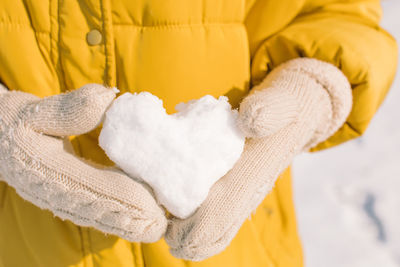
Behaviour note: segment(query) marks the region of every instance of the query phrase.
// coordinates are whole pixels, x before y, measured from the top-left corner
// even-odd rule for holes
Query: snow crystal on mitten
[[[169,212],[180,218],[185,218],[192,214],[206,198],[210,188],[216,181],[228,172],[239,158],[243,150],[245,139],[243,134],[236,125],[238,114],[236,110],[232,110],[227,98],[222,96],[218,99],[207,95],[198,100],[194,100],[176,105],[177,114],[168,115],[164,109],[162,100],[147,92],[136,94],[125,93],[114,101],[107,113],[99,139],[99,143],[111,160],[132,177],[141,179],[151,186],[160,204],[167,208]]]

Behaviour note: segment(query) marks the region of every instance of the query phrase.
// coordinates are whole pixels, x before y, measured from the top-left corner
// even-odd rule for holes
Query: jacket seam
[[[49,31],[37,30],[35,29],[30,25],[23,23],[16,22],[12,22],[0,21],[0,27],[4,27],[2,28],[9,27],[13,27],[25,30],[31,30],[35,32],[36,33],[43,34],[47,34],[51,33]]]
[[[50,33],[49,31],[50,43],[49,53],[50,59],[53,64],[56,73],[56,65],[54,64],[53,55],[53,41],[52,36],[53,30],[52,15],[52,0],[50,0],[49,3],[49,11],[48,9],[49,15],[49,27]]]
[[[108,72],[109,64],[108,59],[107,42],[109,41],[108,38],[108,34],[109,34],[106,29],[105,12],[106,12],[104,6],[104,0],[100,0],[99,3],[100,4],[101,18],[102,26],[101,26],[104,33],[104,45],[105,63],[105,67],[104,72],[103,83],[106,85],[108,85],[108,79],[109,81]]]
[[[185,25],[206,24],[244,24],[244,21],[240,20],[231,20],[223,21],[216,19],[209,19],[205,20],[203,19],[201,20],[197,20],[191,21],[185,20],[187,21],[171,20],[151,20],[153,21],[147,24],[149,25],[144,25],[137,21],[127,22],[118,22],[115,24],[122,24],[140,26],[158,26],[179,25]]]
[[[3,208],[8,192],[7,190],[8,184],[4,181],[0,179],[0,209]]]
[[[62,66],[62,62],[60,54],[61,49],[60,44],[61,37],[60,24],[61,26],[60,19],[60,5],[62,0],[57,0],[57,23],[58,27],[57,38],[58,38],[57,43],[57,48],[58,62],[59,68],[58,68],[60,73],[59,74],[59,82],[61,89],[61,91],[65,91],[67,88],[67,84],[66,84],[64,71]],[[61,86],[62,84],[62,88]]]
[[[244,24],[239,22],[237,23],[206,23],[186,24],[175,24],[155,25],[141,25],[129,24],[117,23],[112,25],[115,27],[130,27],[135,28],[139,30],[154,29],[183,29],[187,28],[216,27],[233,27],[244,26]]]
[[[77,226],[78,236],[79,234],[80,246],[81,244],[80,248],[82,260],[83,258],[84,260],[85,256],[84,244],[83,237],[83,232],[82,234],[83,229],[79,226]],[[83,266],[86,266],[86,264],[83,260]]]
[[[90,255],[91,261],[90,266],[94,266],[93,249],[92,244],[93,242],[91,236],[91,229],[89,228],[85,228],[87,238],[86,242],[87,240],[87,252],[91,254]]]
[[[113,43],[112,20],[112,15],[108,13],[111,12],[110,7],[110,2],[107,0],[100,0],[101,11],[102,23],[102,27],[104,34],[104,48],[105,58],[104,83],[108,86],[115,86],[115,72],[114,74],[115,67],[113,51]]]

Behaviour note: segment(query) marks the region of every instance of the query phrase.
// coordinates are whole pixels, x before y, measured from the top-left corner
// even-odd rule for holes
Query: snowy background
[[[294,164],[294,177],[295,199],[300,234],[302,238],[304,248],[306,267],[400,267],[400,104],[400,69],[392,88],[385,101],[371,123],[365,135],[361,138],[323,152],[302,155],[297,158]],[[386,0],[382,3],[384,10],[384,18],[381,25],[400,42],[400,0]]]

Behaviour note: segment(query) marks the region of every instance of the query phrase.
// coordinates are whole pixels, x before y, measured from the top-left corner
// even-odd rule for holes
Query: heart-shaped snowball
[[[104,124],[99,139],[99,143],[111,160],[132,177],[141,179],[152,187],[158,201],[174,215],[180,218],[185,218],[192,214],[206,198],[210,188],[216,181],[228,172],[239,158],[243,150],[245,138],[236,125],[237,111],[232,109],[225,96],[218,99],[207,95],[198,100],[193,100],[187,103],[181,103],[176,106],[177,113],[168,116],[164,108],[162,100],[147,92],[136,94],[126,93],[116,99],[106,113]]]

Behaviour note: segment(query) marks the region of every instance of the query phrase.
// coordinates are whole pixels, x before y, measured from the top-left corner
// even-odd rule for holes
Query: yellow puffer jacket
[[[123,91],[149,91],[163,99],[168,111],[172,112],[177,103],[210,94],[216,96],[227,95],[235,107],[251,86],[261,81],[268,72],[280,63],[296,57],[313,57],[336,64],[347,76],[353,86],[354,106],[346,124],[331,138],[318,146],[316,150],[329,147],[358,136],[363,133],[389,88],[395,73],[397,49],[394,39],[377,25],[382,12],[378,1],[358,0],[349,1],[327,0],[195,0],[188,1],[168,0],[84,0],[80,1],[50,0],[1,0],[0,5],[0,81],[13,90],[22,90],[42,97],[73,89],[92,82],[116,86]],[[6,183],[0,183],[0,267],[117,266],[179,267],[184,266],[302,266],[302,251],[297,234],[291,192],[289,169],[281,177],[272,193],[268,195],[251,220],[247,220],[229,247],[222,253],[202,262],[185,262],[171,256],[164,240],[151,244],[130,243],[115,236],[107,236],[91,228],[79,227],[68,221],[63,221],[23,200]],[[110,164],[97,145],[97,131],[73,139],[74,149],[83,156],[104,164]]]

